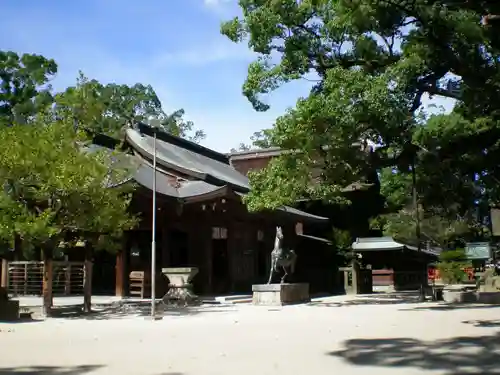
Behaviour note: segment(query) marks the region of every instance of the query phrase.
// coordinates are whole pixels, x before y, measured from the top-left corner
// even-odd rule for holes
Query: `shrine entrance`
[[[230,266],[228,250],[227,229],[219,227],[212,227],[212,239],[211,243],[212,251],[212,272],[213,292],[217,294],[226,294],[230,292],[231,288],[231,283]]]
[[[177,230],[172,230],[169,234],[168,248],[169,250],[169,258],[167,263],[169,267],[184,267],[189,266],[189,238],[187,233],[183,231]]]

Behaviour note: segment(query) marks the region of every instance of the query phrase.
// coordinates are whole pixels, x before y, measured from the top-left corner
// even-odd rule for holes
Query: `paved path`
[[[51,319],[46,321],[14,324],[0,324],[0,374],[47,375],[97,375],[101,374],[132,375],[255,375],[288,374],[321,375],[382,374],[386,375],[439,374],[459,375],[471,373],[500,374],[500,307],[485,306],[448,308],[434,303],[423,304],[403,303],[399,300],[363,298],[332,297],[306,306],[292,306],[281,308],[256,307],[249,305],[221,306],[208,306],[182,311],[169,311],[162,321],[148,321],[130,311],[122,314],[98,314],[85,319],[81,318]]]

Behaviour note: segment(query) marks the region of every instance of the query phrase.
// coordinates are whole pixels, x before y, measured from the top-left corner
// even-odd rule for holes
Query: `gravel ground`
[[[186,309],[166,311],[163,319],[159,321],[146,320],[140,308],[130,306],[111,309],[86,317],[69,314],[62,318],[12,324],[0,324],[0,374],[47,375],[111,374],[156,375],[241,375],[302,374],[306,375],[397,374],[500,374],[500,307],[466,305],[449,307],[435,303],[417,304],[402,298],[378,297],[349,298],[344,296],[327,298],[307,305],[272,308],[247,305],[215,305]]]

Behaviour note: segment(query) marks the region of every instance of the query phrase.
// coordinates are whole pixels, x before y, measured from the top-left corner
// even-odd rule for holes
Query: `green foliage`
[[[379,176],[380,182],[380,192],[386,199],[387,211],[392,212],[401,209],[410,203],[412,191],[412,181],[411,174],[402,172],[392,167],[381,169]]]
[[[71,237],[97,241],[101,234],[115,237],[136,224],[136,219],[128,213],[130,187],[121,183],[129,178],[129,171],[112,166],[113,158],[109,152],[82,152],[81,145],[85,139],[83,135],[75,132],[71,119],[61,119],[54,121],[51,116],[38,116],[32,126],[16,125],[0,129],[0,183],[4,190],[0,194],[0,239],[10,241],[17,236],[25,243],[52,249],[61,241]]]
[[[56,96],[56,115],[61,116],[71,115],[75,122],[89,129],[116,137],[120,135],[122,128],[133,120],[148,123],[169,133],[198,142],[206,136],[202,130],[194,130],[194,123],[183,120],[184,110],[180,109],[168,115],[163,111],[161,103],[154,90],[150,85],[136,84],[132,86],[113,84],[104,85],[95,80],[89,80],[81,72],[76,85],[68,88]]]
[[[352,260],[357,258],[353,258],[354,253],[352,251],[352,241],[353,243],[352,237],[349,231],[337,229],[336,227],[332,228],[332,233],[333,245],[335,249],[336,254],[340,261],[341,262],[347,263]]]
[[[450,250],[444,251],[440,254],[438,263],[436,268],[437,268],[440,274],[443,281],[447,284],[457,284],[462,282],[466,280],[467,275],[464,269],[470,267],[471,267],[471,263],[467,260],[466,254],[464,249],[457,249],[455,250]]]
[[[422,245],[424,248],[428,242],[431,245],[446,249],[457,243],[466,243],[472,230],[470,224],[465,220],[457,220],[449,219],[435,212],[425,212],[419,211],[420,219],[420,228]],[[384,235],[390,236],[403,243],[417,246],[418,242],[416,235],[417,227],[416,214],[414,210],[406,208],[377,218],[377,223],[381,229],[383,229]]]
[[[254,147],[261,149],[264,149],[269,148],[273,146],[269,138],[270,138],[270,131],[267,129],[263,129],[263,130],[255,132],[254,133],[250,138]]]
[[[346,252],[351,251],[352,247],[352,237],[349,231],[337,229],[338,228],[334,228],[332,229],[333,233],[333,240],[335,244],[335,245],[339,252]]]
[[[297,150],[297,152],[286,153],[274,160],[266,169],[251,175],[252,186],[253,190],[248,199],[251,209],[274,208],[282,204],[289,204],[299,198],[307,198],[322,199],[329,202],[339,202],[344,199],[340,194],[346,186],[358,182],[366,182],[372,168],[372,160],[371,155],[358,140],[375,141],[384,136],[388,142],[395,142],[399,137],[408,138],[407,132],[414,126],[412,119],[407,116],[405,92],[389,89],[389,83],[393,76],[392,72],[379,76],[366,78],[362,72],[334,68],[329,71],[320,92],[313,93],[306,99],[300,99],[295,109],[290,109],[287,114],[277,119],[276,124],[270,136],[270,144],[289,150]],[[338,82],[345,83],[339,87]]]
[[[422,221],[441,228],[443,234],[428,234],[439,242],[463,232],[463,222],[477,235],[484,230],[476,219],[478,210],[484,217],[490,203],[500,202],[500,170],[497,161],[499,157],[500,69],[497,63],[500,57],[499,28],[479,22],[487,13],[500,14],[499,7],[491,2],[444,1],[304,0],[275,0],[271,1],[239,0],[243,16],[222,24],[221,32],[234,42],[248,42],[249,48],[261,55],[250,67],[242,91],[257,111],[269,109],[264,97],[290,80],[305,79],[316,81],[308,97],[299,99],[295,108],[278,118],[274,127],[265,131],[265,144],[294,151],[271,163],[267,169],[250,175],[253,191],[246,201],[251,209],[273,208],[300,198],[319,198],[330,202],[349,203],[341,197],[345,187],[354,183],[374,184],[373,171],[381,171],[381,191],[387,198],[387,212],[396,212],[391,228],[408,223],[408,200],[411,181],[409,165],[415,163],[417,174],[417,189],[423,216]],[[452,115],[427,116],[419,111],[423,94],[444,96],[458,100]],[[390,218],[379,218],[379,226],[385,225]],[[373,151],[365,145],[371,143],[379,146]]]
[[[13,123],[11,122],[25,123],[41,109],[45,107],[52,102],[52,97],[48,83],[57,71],[57,66],[54,60],[47,59],[42,56],[33,54],[25,54],[21,56],[11,51],[0,51],[0,125],[5,125]]]

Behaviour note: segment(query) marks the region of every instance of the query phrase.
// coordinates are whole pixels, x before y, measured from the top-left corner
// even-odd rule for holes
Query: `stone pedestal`
[[[449,303],[473,303],[477,301],[477,297],[474,289],[467,286],[461,285],[448,285],[443,288],[443,298],[444,302]]]
[[[6,289],[0,287],[0,322],[9,322],[19,320],[20,316],[20,305],[19,301],[15,300],[9,300]]]
[[[253,305],[276,306],[304,303],[310,302],[309,288],[309,284],[305,283],[286,283],[282,284],[261,284],[252,286],[253,296]]]
[[[476,293],[477,297],[477,301],[478,303],[489,304],[493,304],[495,305],[500,304],[500,292],[484,292],[480,291]]]
[[[191,282],[194,277],[200,270],[196,267],[179,267],[177,268],[163,268],[162,272],[169,280],[169,289],[163,298],[163,302],[167,304],[178,304],[183,305],[194,304],[198,298],[192,291],[192,287]]]
[[[20,310],[19,301],[11,300],[7,300],[9,301],[4,301],[0,302],[0,322],[9,322],[16,321],[20,319]]]

